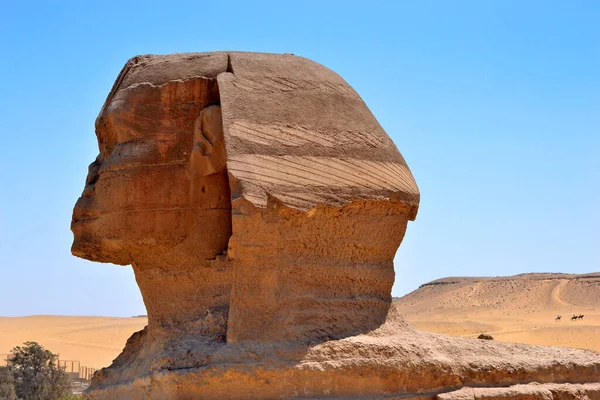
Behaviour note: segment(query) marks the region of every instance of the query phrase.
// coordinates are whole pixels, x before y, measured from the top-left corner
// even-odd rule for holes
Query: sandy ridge
[[[585,348],[600,351],[600,272],[580,275],[560,274],[525,274],[509,277],[445,278],[425,284],[413,292],[395,301],[407,319],[422,330],[459,336],[475,337],[482,333],[492,334],[496,340],[534,344]],[[583,320],[571,321],[570,316],[584,314]],[[554,319],[557,315],[563,316],[559,322]]]

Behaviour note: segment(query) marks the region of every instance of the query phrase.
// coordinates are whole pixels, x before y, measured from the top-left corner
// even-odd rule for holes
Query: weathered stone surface
[[[87,395],[93,398],[169,399],[214,398],[249,399],[338,397],[343,398],[373,398],[411,394],[429,397],[465,386],[503,386],[526,382],[594,382],[600,374],[600,354],[590,351],[540,347],[454,338],[415,331],[390,306],[394,278],[393,257],[403,238],[408,221],[416,217],[420,192],[403,158],[357,94],[337,74],[309,60],[297,56],[232,52],[135,57],[124,66],[95,124],[101,153],[91,166],[84,193],[75,206],[72,225],[74,235],[73,254],[91,260],[132,266],[148,311],[149,327],[133,335],[114,364],[97,374]]]
[[[508,387],[492,388],[474,388],[466,387],[454,392],[446,393],[438,395],[437,398],[441,400],[474,400],[478,399],[495,400],[507,399],[540,400],[565,400],[569,399],[594,400],[600,399],[600,383],[594,383],[590,384],[532,384],[516,385]]]

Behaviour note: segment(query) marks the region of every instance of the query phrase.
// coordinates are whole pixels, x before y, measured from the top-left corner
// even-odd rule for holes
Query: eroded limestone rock
[[[74,235],[73,254],[94,261],[132,265],[148,312],[149,327],[133,335],[115,362],[97,374],[87,396],[100,399],[127,398],[135,399],[216,398],[242,399],[339,397],[362,398],[422,393],[426,398],[466,386],[500,386],[528,382],[592,382],[600,376],[600,354],[589,351],[495,343],[433,335],[413,330],[390,306],[394,277],[393,258],[410,220],[416,218],[419,190],[403,158],[358,95],[337,74],[309,60],[297,56],[233,52],[134,57],[124,66],[95,123],[101,153],[91,166],[84,193],[75,206],[72,225]]]

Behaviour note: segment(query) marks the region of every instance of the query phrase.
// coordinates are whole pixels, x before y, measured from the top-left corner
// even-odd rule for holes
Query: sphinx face
[[[231,229],[231,206],[219,107],[218,98],[210,80],[199,80],[193,84],[174,82],[159,86],[141,84],[118,90],[107,101],[96,122],[96,130],[100,153],[90,166],[84,192],[75,205],[71,227],[74,234],[73,254],[93,261],[110,262],[124,265],[171,253],[185,253],[186,246],[202,258],[213,258],[226,248]]]

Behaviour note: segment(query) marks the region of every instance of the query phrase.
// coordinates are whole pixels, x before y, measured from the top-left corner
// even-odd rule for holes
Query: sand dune
[[[0,354],[9,353],[12,348],[26,341],[35,341],[55,353],[59,353],[61,360],[79,360],[81,364],[89,367],[98,368],[109,365],[112,361],[122,350],[127,340],[133,332],[140,330],[148,323],[146,318],[83,317],[74,316],[31,316],[27,317],[0,317]]]
[[[458,336],[475,337],[482,333],[490,333],[496,340],[536,344],[586,348],[600,351],[600,273],[583,275],[549,274],[530,274],[501,278],[446,278],[423,285],[417,290],[395,301],[402,309],[407,320],[423,330]],[[6,354],[15,346],[29,340],[36,341],[52,351],[60,354],[61,359],[78,360],[85,366],[97,368],[107,366],[121,352],[129,335],[147,325],[147,318],[78,317],[56,316],[32,316],[12,318],[0,317],[0,354]],[[574,314],[585,314],[584,319],[572,322],[569,317]],[[554,317],[559,314],[563,316],[562,322],[555,322]]]
[[[445,278],[423,285],[415,291],[394,301],[401,307],[406,320],[423,330],[458,336],[475,337],[482,333],[491,334],[496,340],[534,344],[585,348],[600,351],[600,273],[581,275],[557,274],[525,274],[511,277],[489,278]],[[575,314],[585,314],[582,320],[571,321],[570,317]],[[553,318],[562,314],[562,319],[559,323]]]

